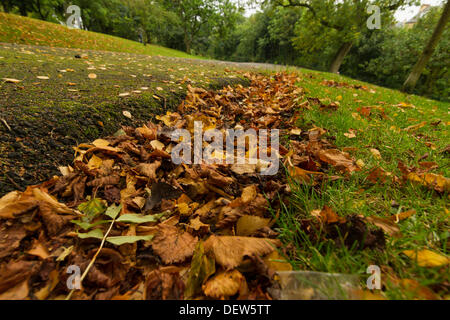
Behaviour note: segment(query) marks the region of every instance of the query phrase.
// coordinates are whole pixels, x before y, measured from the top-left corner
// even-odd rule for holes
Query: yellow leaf
[[[407,177],[409,181],[416,182],[435,190],[439,192],[449,191],[450,189],[450,179],[445,177],[441,175],[437,175],[432,173],[422,174],[410,173]]]
[[[426,249],[417,252],[416,251],[410,250],[403,251],[403,253],[411,259],[416,260],[418,265],[421,267],[439,267],[447,265],[450,263],[450,259],[442,255]]]
[[[271,219],[267,219],[256,216],[245,215],[240,218],[239,219],[236,226],[236,234],[239,236],[249,236],[251,235],[258,230],[265,227],[269,225]]]
[[[102,139],[99,139],[95,140],[92,144],[96,147],[100,148],[102,147],[106,147],[110,145],[110,143],[106,140]]]
[[[274,251],[266,257],[265,256],[264,261],[269,268],[274,270],[278,272],[285,271],[291,271],[293,270],[292,265],[281,256],[280,255],[277,251]]]
[[[102,159],[101,159],[95,155],[93,155],[87,164],[89,169],[96,169],[100,168],[103,162]]]
[[[376,149],[372,148],[371,150],[370,148],[370,151],[375,158],[378,159],[382,159],[382,157],[380,151]]]

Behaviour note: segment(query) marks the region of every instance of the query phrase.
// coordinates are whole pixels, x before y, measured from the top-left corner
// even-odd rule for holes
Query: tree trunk
[[[11,9],[11,5],[9,0],[5,0],[7,1],[1,1],[3,8],[3,9],[5,13],[9,13]]]
[[[349,52],[353,45],[353,43],[351,42],[344,42],[338,51],[330,67],[329,72],[334,73],[338,73],[344,59]]]
[[[20,15],[25,17],[27,16],[27,12],[26,3],[22,3],[24,2],[20,3],[19,9]]]
[[[421,56],[414,67],[403,85],[403,92],[411,92],[414,88],[428,62],[431,58],[438,43],[443,33],[450,16],[450,0],[447,0],[444,10],[431,38],[423,51]]]
[[[186,47],[186,51],[189,55],[191,52],[191,40],[188,34],[186,32],[185,34],[184,41]]]

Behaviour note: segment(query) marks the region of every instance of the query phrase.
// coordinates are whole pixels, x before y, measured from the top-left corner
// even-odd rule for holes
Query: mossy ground
[[[176,108],[185,95],[188,85],[210,88],[220,88],[230,83],[245,82],[235,71],[229,70],[225,71],[226,65],[207,61],[111,52],[105,52],[8,44],[0,44],[0,78],[10,78],[22,80],[19,84],[0,82],[0,118],[7,122],[0,124],[0,165],[1,169],[0,186],[0,194],[29,185],[44,181],[57,172],[57,167],[71,162],[73,155],[72,146],[82,142],[91,141],[99,137],[112,134],[123,125],[136,125],[141,124],[168,110]],[[123,111],[131,112],[131,119],[124,116]],[[97,74],[97,79],[90,79],[88,74]],[[120,97],[120,93],[131,93],[126,97]],[[50,79],[44,80],[37,78],[43,76]]]

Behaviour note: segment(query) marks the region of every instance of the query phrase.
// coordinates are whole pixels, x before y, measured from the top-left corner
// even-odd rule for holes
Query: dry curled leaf
[[[155,180],[156,178],[156,170],[161,166],[161,162],[160,161],[156,161],[156,162],[150,164],[146,163],[142,163],[135,168],[139,171],[137,172],[139,172],[152,180]]]
[[[239,291],[246,291],[247,287],[246,280],[244,276],[237,270],[231,271],[225,271],[218,274],[206,282],[203,286],[203,290],[206,296],[216,299],[233,296],[239,293]]]

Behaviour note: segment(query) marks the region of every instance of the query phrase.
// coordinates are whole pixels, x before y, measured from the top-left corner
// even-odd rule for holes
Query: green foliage
[[[360,55],[365,56],[368,51],[372,49],[372,56],[368,56],[364,61],[359,61],[356,69],[345,67],[346,74],[353,76],[360,74],[361,70],[364,72],[364,80],[394,88],[400,89],[409,72],[416,62],[428,40],[431,36],[436,25],[440,17],[442,10],[436,8],[428,14],[410,29],[404,28],[391,28],[379,33],[375,33],[367,38],[365,43],[359,47],[355,51],[351,56],[352,60]],[[440,42],[433,55],[430,61],[427,65],[415,89],[415,93],[447,101],[450,99],[449,61],[450,31],[445,30]]]
[[[148,241],[152,240],[154,236],[150,235],[148,236],[124,236],[108,237],[106,240],[110,243],[119,246],[125,244],[131,244],[135,243],[139,241]]]
[[[146,223],[157,222],[163,217],[167,214],[165,213],[160,213],[162,214],[148,215],[146,216],[138,214],[127,214],[123,215],[117,219],[117,222],[131,223],[138,224]]]

